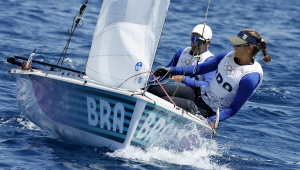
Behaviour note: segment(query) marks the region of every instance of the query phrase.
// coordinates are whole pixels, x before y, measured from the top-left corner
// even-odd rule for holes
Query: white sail
[[[148,74],[146,73],[136,76],[137,74],[150,71],[157,47],[170,1],[171,0],[104,0],[99,16],[93,39],[92,45],[87,64],[86,71],[87,76],[100,83],[108,86],[117,87],[126,81],[121,87],[126,89],[133,90],[144,87],[147,80]],[[131,76],[135,76],[128,80]]]

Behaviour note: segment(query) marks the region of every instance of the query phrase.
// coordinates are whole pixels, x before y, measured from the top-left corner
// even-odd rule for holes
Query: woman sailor
[[[214,121],[216,118],[216,112],[219,107],[220,111],[220,122],[232,116],[234,116],[243,105],[253,94],[257,89],[261,83],[263,78],[263,71],[261,65],[253,58],[261,49],[264,56],[262,60],[269,63],[271,59],[267,52],[266,42],[261,37],[259,33],[253,30],[247,30],[239,31],[238,35],[230,38],[229,39],[233,44],[234,51],[230,52],[225,52],[218,55],[211,60],[198,65],[196,74],[194,71],[194,66],[188,66],[185,76],[192,76],[217,70],[215,77],[207,84],[201,87],[201,94],[198,94],[198,98],[195,102],[182,98],[174,97],[173,100],[177,105],[192,113],[198,113],[207,118],[208,123],[214,128]],[[161,76],[166,74],[177,75],[183,75],[187,67],[171,67],[167,68],[163,67],[157,67],[154,74]],[[188,95],[196,95],[194,94],[185,94]],[[186,102],[182,101],[186,100]]]

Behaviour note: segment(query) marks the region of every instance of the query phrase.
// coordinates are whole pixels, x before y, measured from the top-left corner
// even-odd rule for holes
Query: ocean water
[[[218,137],[210,140],[203,139],[201,147],[192,151],[181,152],[174,150],[167,150],[157,146],[144,149],[133,147],[112,151],[108,148],[100,148],[65,142],[55,138],[50,134],[40,129],[25,118],[19,111],[15,95],[16,91],[16,81],[14,77],[10,77],[8,70],[17,67],[6,62],[7,58],[15,55],[27,58],[37,46],[37,51],[34,59],[56,64],[69,36],[67,31],[71,26],[73,18],[85,0],[62,1],[58,0],[39,1],[35,0],[8,0],[0,2],[0,73],[0,169],[139,169],[143,170],[174,169],[300,169],[300,123],[299,112],[300,102],[299,98],[300,92],[300,40],[300,1],[280,0],[253,0],[249,1],[227,0],[211,1],[209,8],[206,22],[213,30],[212,44],[209,48],[212,53],[216,54],[233,49],[226,38],[236,35],[241,29],[246,28],[257,30],[267,42],[268,53],[273,60],[269,63],[262,62],[262,52],[255,57],[264,69],[264,78],[263,83],[256,93],[251,97],[236,115],[220,124]],[[190,45],[189,34],[195,25],[204,22],[208,0],[171,0],[167,18],[162,34],[153,68],[163,65],[168,62],[177,50]],[[73,37],[64,63],[65,67],[82,70],[88,56],[94,31],[102,1],[89,1],[84,14],[84,27],[78,27]],[[181,134],[190,134],[189,130]]]

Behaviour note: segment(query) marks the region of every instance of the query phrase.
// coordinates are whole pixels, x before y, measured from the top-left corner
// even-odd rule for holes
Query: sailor
[[[224,52],[220,54],[208,61],[198,65],[196,74],[203,74],[217,69],[215,77],[207,84],[201,87],[201,92],[196,101],[192,103],[188,100],[182,98],[174,97],[173,100],[178,106],[183,108],[188,111],[193,113],[197,112],[206,117],[208,122],[213,128],[216,117],[216,112],[219,107],[220,111],[220,122],[235,115],[243,105],[254,93],[257,90],[263,79],[263,71],[261,65],[253,58],[261,49],[264,56],[262,59],[266,62],[270,62],[271,58],[267,53],[266,41],[262,39],[259,33],[253,30],[246,29],[246,30],[241,31],[235,36],[228,39],[233,43],[234,52]],[[154,74],[155,75],[159,76],[167,74],[176,75],[181,75],[185,72],[186,66],[180,67],[171,67],[167,68],[163,67],[157,67]],[[186,73],[187,76],[193,76],[194,66],[188,66]],[[192,94],[186,94],[187,96]]]
[[[207,25],[200,24],[195,26],[190,35],[191,39],[191,47],[182,48],[176,52],[172,59],[165,67],[178,67],[182,66],[195,65],[198,60],[198,64],[208,61],[215,56],[208,50],[208,48],[212,42],[212,32],[211,28]],[[177,87],[178,83],[176,83],[182,81],[180,85],[186,86],[190,86],[188,87],[180,87],[175,94],[175,96],[180,97],[185,96],[186,91],[194,90],[189,87],[199,87],[204,85],[208,83],[214,77],[216,72],[214,71],[201,75],[197,75],[193,77],[186,76],[182,79],[182,75],[174,75],[168,79],[176,82],[174,83],[163,84],[164,89],[168,92],[174,92]],[[162,97],[166,95],[160,87],[161,86],[155,85],[157,86],[150,86],[147,91],[156,95]],[[193,95],[187,99],[195,100],[195,96]],[[161,81],[166,78],[168,78],[168,75],[160,79]],[[151,76],[149,80],[155,81]],[[201,88],[197,88],[198,91]]]

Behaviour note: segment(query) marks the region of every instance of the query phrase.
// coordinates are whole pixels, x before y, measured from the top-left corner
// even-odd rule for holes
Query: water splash
[[[17,118],[17,120],[23,127],[20,129],[24,129],[37,130],[41,130],[41,129],[30,121],[24,118]]]
[[[202,137],[197,130],[197,124],[190,124],[181,129],[177,128],[172,131],[172,133],[166,134],[163,136],[152,136],[151,139],[152,145],[146,148],[142,148],[135,146],[131,146],[121,149],[115,151],[111,153],[106,153],[107,156],[114,157],[123,158],[133,160],[140,162],[146,162],[157,166],[157,161],[160,161],[164,163],[170,164],[191,166],[196,168],[207,169],[229,169],[224,165],[218,165],[213,158],[222,156],[221,152],[230,148],[220,148],[215,140]]]

